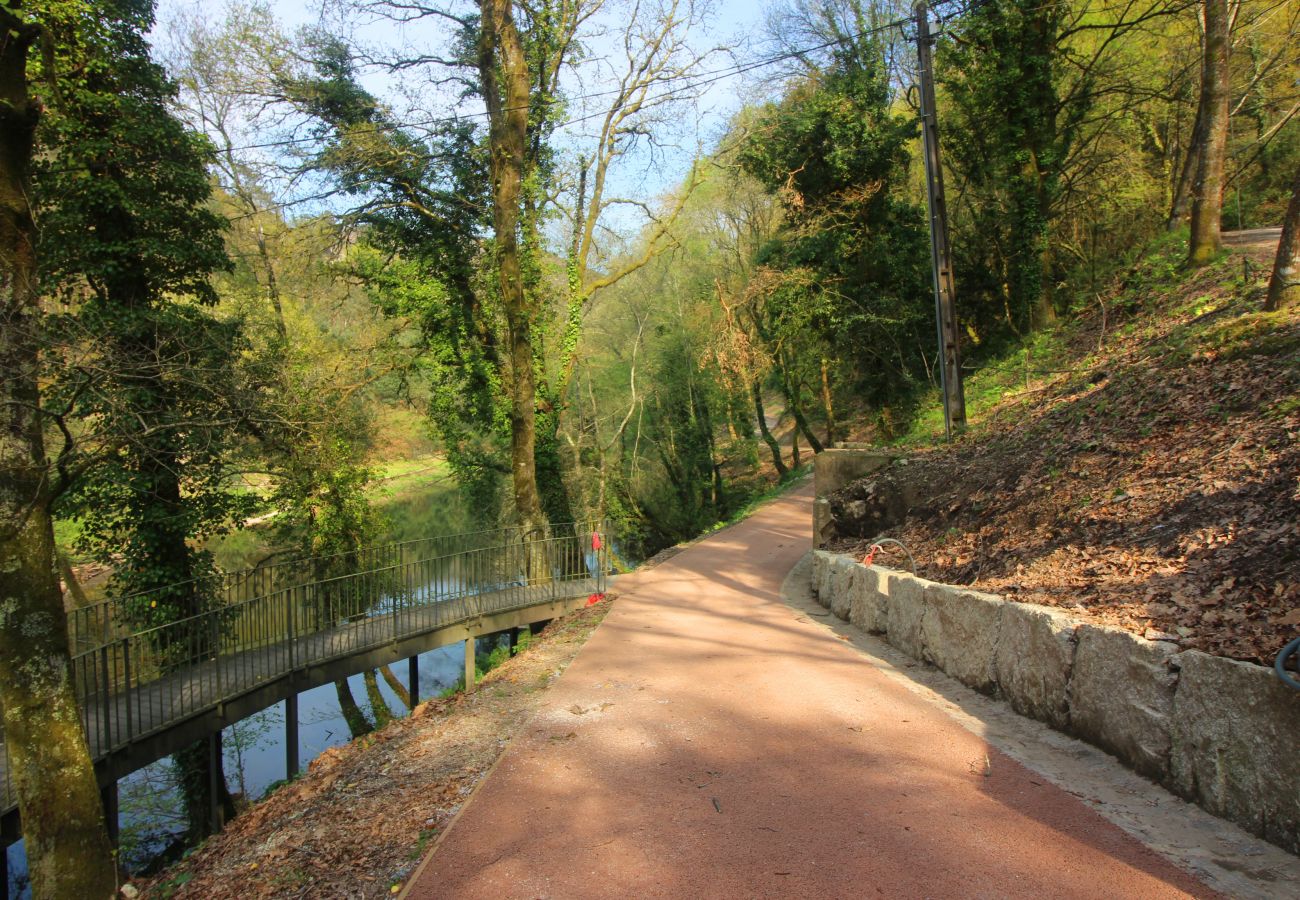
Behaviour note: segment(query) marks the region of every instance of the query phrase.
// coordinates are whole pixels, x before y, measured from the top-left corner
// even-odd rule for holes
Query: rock
[[[1017,712],[1044,722],[1059,730],[1068,730],[1070,716],[1068,687],[1073,669],[1079,622],[1056,610],[1036,605],[1008,602],[1003,607],[995,669],[999,687]]]
[[[133,885],[129,883],[122,885],[119,890],[120,896],[126,900],[135,900],[140,894],[140,890]]]
[[[857,481],[828,497],[834,533],[840,536],[871,538],[879,536],[903,520],[912,506],[918,501],[915,487],[888,469],[868,480]]]
[[[1087,624],[1081,625],[1070,687],[1070,728],[1083,739],[1115,755],[1139,773],[1162,782],[1168,781],[1174,692],[1177,679],[1173,658],[1178,648],[1164,642],[1150,642],[1119,628]]]
[[[843,555],[839,555],[831,562],[830,591],[830,601],[828,607],[834,615],[843,620],[847,620],[849,616],[851,579],[853,574],[853,570],[859,568],[853,558]]]
[[[826,608],[829,604],[829,589],[828,578],[829,564],[834,555],[826,551],[816,550],[813,555],[813,563],[811,581],[811,591],[820,604]]]
[[[1171,765],[1172,783],[1177,792],[1208,809],[1297,854],[1300,849],[1300,693],[1283,686],[1270,668],[1191,651],[1180,654],[1181,674],[1174,698]]]
[[[926,606],[925,589],[931,582],[903,573],[890,570],[890,594],[887,614],[886,629],[888,642],[901,651],[919,660],[923,659],[922,622]]]
[[[850,599],[849,622],[870,634],[885,634],[887,627],[891,574],[889,570],[878,567],[859,564],[855,567],[849,588]]]
[[[995,661],[1004,601],[994,596],[943,584],[928,584],[924,590],[925,610],[921,628],[925,659],[971,688],[986,694],[996,694]]]

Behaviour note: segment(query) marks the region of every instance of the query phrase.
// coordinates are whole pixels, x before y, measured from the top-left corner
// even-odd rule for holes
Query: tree
[[[747,285],[747,326],[773,362],[776,381],[800,430],[815,453],[823,448],[805,413],[803,397],[820,393],[822,359],[854,360],[854,391],[878,410],[900,401],[923,366],[917,339],[928,327],[924,214],[902,194],[909,163],[907,143],[915,132],[915,123],[890,111],[888,81],[880,46],[871,36],[847,36],[826,68],[795,83],[780,102],[758,113],[736,154],[741,169],[780,197],[784,217],[775,237],[757,251],[759,270]]]
[[[1264,307],[1268,311],[1294,307],[1300,304],[1300,168],[1297,168],[1294,187],[1285,215],[1281,235]]]
[[[1013,327],[1022,331],[1055,318],[1053,291],[1057,275],[1049,229],[1060,194],[1062,172],[1089,102],[1086,98],[1066,109],[1062,95],[1062,62],[1058,46],[1070,7],[1064,0],[1010,0],[975,5],[960,21],[959,39],[943,43],[937,56],[938,76],[950,98],[953,124],[945,129],[946,149],[962,180],[992,195],[992,206],[981,221],[997,240],[1001,283]]]
[[[1201,127],[1194,184],[1188,259],[1189,265],[1198,266],[1208,263],[1221,250],[1220,232],[1225,160],[1228,133],[1230,89],[1229,46],[1231,19],[1228,0],[1203,0],[1205,35],[1198,117]]]
[[[96,780],[73,690],[66,618],[55,568],[51,508],[54,498],[45,451],[39,375],[42,325],[36,246],[38,238],[30,202],[34,141],[44,105],[32,91],[39,75],[33,47],[55,48],[63,30],[92,12],[81,3],[39,3],[26,7],[16,2],[0,8],[0,584],[0,701],[3,705],[5,740],[23,824],[34,897],[108,897],[116,890],[116,878]],[[47,70],[43,74],[55,95],[60,72]]]
[[[211,588],[212,562],[195,544],[243,517],[247,504],[224,484],[231,453],[243,416],[233,363],[243,349],[237,322],[221,322],[204,309],[216,301],[209,275],[228,266],[222,235],[223,221],[206,207],[212,191],[205,167],[206,141],[189,131],[167,110],[175,88],[150,57],[144,35],[152,24],[153,4],[132,0],[101,4],[100,28],[63,42],[66,62],[99,56],[108,64],[81,68],[63,82],[60,108],[46,119],[40,137],[48,151],[37,171],[35,192],[42,223],[41,245],[45,292],[65,310],[54,318],[65,359],[53,359],[51,394],[63,435],[76,434],[59,455],[69,481],[59,509],[83,520],[82,546],[113,567],[110,592],[122,598],[128,626],[149,633],[167,667],[183,668],[217,651],[203,617],[219,603]],[[219,768],[216,773],[205,741],[176,754],[193,840],[210,834],[213,783],[228,816],[235,812]]]
[[[478,36],[477,61],[482,96],[487,107],[489,127],[488,151],[491,185],[495,272],[506,322],[506,350],[509,362],[511,466],[515,513],[520,526],[530,534],[544,533],[547,523],[542,509],[536,475],[536,386],[534,365],[533,322],[541,314],[536,297],[529,297],[524,288],[524,251],[521,245],[521,210],[528,157],[527,147],[531,86],[528,63],[510,0],[480,0],[481,22]]]

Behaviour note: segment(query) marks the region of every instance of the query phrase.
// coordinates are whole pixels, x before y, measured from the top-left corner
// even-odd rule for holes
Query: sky
[[[689,39],[700,49],[723,46],[736,48],[732,56],[719,53],[702,64],[701,69],[714,74],[694,108],[677,108],[665,126],[663,145],[653,152],[644,149],[623,161],[611,178],[611,190],[620,196],[651,201],[682,183],[697,152],[712,150],[752,83],[754,74],[728,75],[724,72],[759,51],[766,0],[715,0],[703,30],[693,29]],[[403,28],[390,22],[374,22],[356,27],[355,40],[372,47],[438,47],[438,26],[431,21]],[[178,12],[197,10],[206,21],[217,22],[225,17],[225,0],[160,0],[155,37],[157,41]],[[322,16],[319,0],[297,3],[287,0],[269,0],[269,7],[288,32],[336,19]],[[419,79],[369,72],[364,79],[369,90],[388,99],[395,109],[402,108]],[[627,18],[627,0],[612,0],[604,23],[609,35],[591,40],[589,47],[592,59],[618,52],[616,41]],[[591,136],[599,124],[599,115],[563,128],[560,139],[572,154],[589,150]],[[607,75],[586,65],[581,83],[572,82],[567,91],[573,96],[597,94],[611,87]],[[628,208],[610,223],[623,233],[636,228],[638,213]],[[422,118],[450,110],[450,99],[440,105],[424,100]],[[573,116],[602,112],[597,97],[578,113],[575,104]],[[266,139],[264,133],[246,136],[250,143]],[[421,113],[407,112],[412,121],[421,119]],[[460,7],[470,7],[466,0],[460,0]]]

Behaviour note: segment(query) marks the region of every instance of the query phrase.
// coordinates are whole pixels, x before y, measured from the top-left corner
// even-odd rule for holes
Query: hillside
[[[1184,245],[1171,239],[1129,269],[1086,317],[980,372],[966,384],[973,428],[955,446],[911,452],[907,461],[831,497],[841,536],[833,548],[861,554],[877,534],[898,538],[910,548],[922,576],[1052,606],[1177,644],[1240,659],[1267,662],[1300,626],[1300,313],[1260,314],[1267,247],[1238,248],[1214,265],[1187,276],[1178,269]]]

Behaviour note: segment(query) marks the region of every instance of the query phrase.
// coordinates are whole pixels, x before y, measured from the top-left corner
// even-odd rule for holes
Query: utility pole
[[[932,252],[932,266],[939,350],[940,374],[944,405],[946,435],[949,440],[966,429],[966,418],[955,307],[955,290],[948,236],[948,226],[939,148],[939,142],[927,4],[921,0],[915,6],[920,83],[921,114]]]

